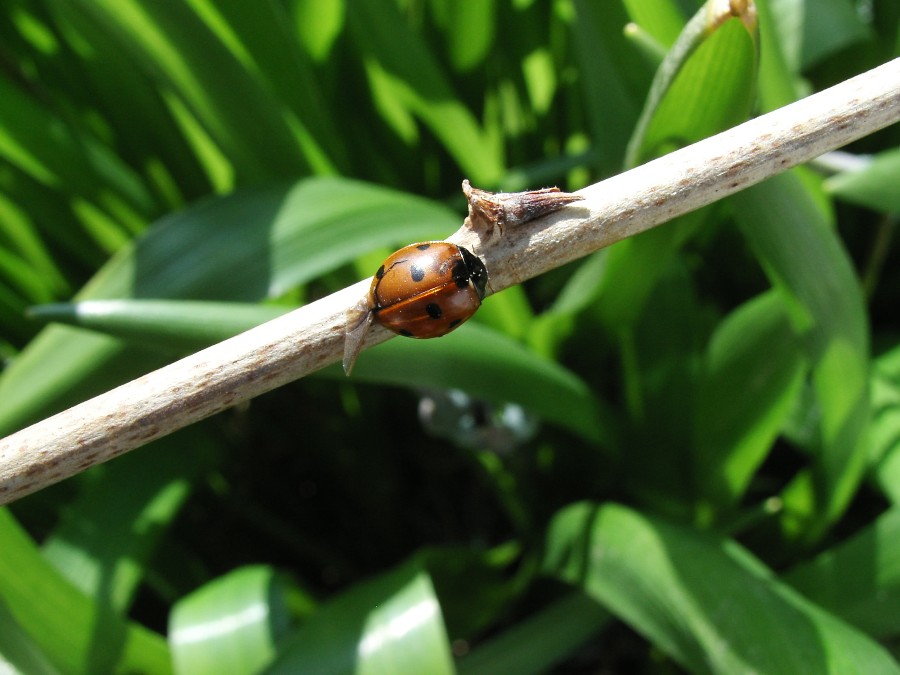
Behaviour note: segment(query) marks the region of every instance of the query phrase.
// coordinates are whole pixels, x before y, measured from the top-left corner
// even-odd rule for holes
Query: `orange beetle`
[[[488,279],[487,271],[482,261],[468,250],[448,242],[437,241],[412,244],[400,249],[387,258],[374,276],[364,305],[356,308],[361,314],[347,332],[344,357],[344,369],[349,375],[371,323],[375,321],[397,334],[417,338],[439,337],[452,331],[476,312],[485,296]]]

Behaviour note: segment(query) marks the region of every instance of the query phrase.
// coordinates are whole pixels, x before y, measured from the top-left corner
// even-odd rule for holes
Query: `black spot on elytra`
[[[428,249],[432,245],[429,243],[424,243],[416,246],[417,249],[423,251]]]
[[[385,270],[384,265],[381,265],[376,273],[375,278],[380,279],[384,276]]]
[[[412,337],[412,333],[406,329],[402,329],[398,332],[401,336]]]
[[[410,269],[410,273],[411,277],[414,282],[421,282],[425,277],[426,272],[423,268],[415,264],[413,264]]]
[[[435,319],[440,319],[443,313],[441,307],[436,303],[430,303],[426,305],[426,312],[430,318]]]
[[[462,319],[455,319],[450,323],[449,328],[452,329],[459,325],[462,321]]]

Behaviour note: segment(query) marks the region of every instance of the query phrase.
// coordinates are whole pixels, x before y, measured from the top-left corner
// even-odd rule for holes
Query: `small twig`
[[[900,58],[796,103],[578,192],[586,198],[548,216],[504,231],[503,237],[463,227],[449,239],[478,253],[490,271],[490,287],[495,291],[517,284],[724,197],[900,120]],[[368,279],[316,302],[158,370],[36,424],[0,441],[0,504],[7,503],[341,359],[346,312],[368,291]],[[384,341],[393,334],[375,325],[365,343],[370,346]]]

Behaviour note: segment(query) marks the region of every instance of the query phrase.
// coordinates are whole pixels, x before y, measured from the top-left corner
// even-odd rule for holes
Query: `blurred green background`
[[[900,128],[893,126],[815,162],[489,299],[468,325],[439,341],[394,340],[362,354],[351,379],[334,366],[0,509],[0,670],[27,673],[454,673],[900,672],[900,508],[900,248],[895,235],[900,204]],[[759,0],[740,16],[716,23],[692,0],[2,0],[0,53],[0,436],[371,274],[399,245],[450,235],[465,214],[461,179],[486,189],[580,188],[900,56],[900,5],[894,0]]]

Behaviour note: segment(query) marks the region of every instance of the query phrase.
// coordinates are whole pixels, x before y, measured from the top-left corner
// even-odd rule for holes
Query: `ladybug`
[[[343,365],[346,373],[350,373],[368,329],[373,321],[400,335],[416,338],[430,338],[443,336],[458,327],[476,312],[485,296],[488,280],[487,270],[480,259],[465,248],[444,241],[434,241],[412,244],[401,248],[386,259],[374,276],[368,293],[348,318]]]

